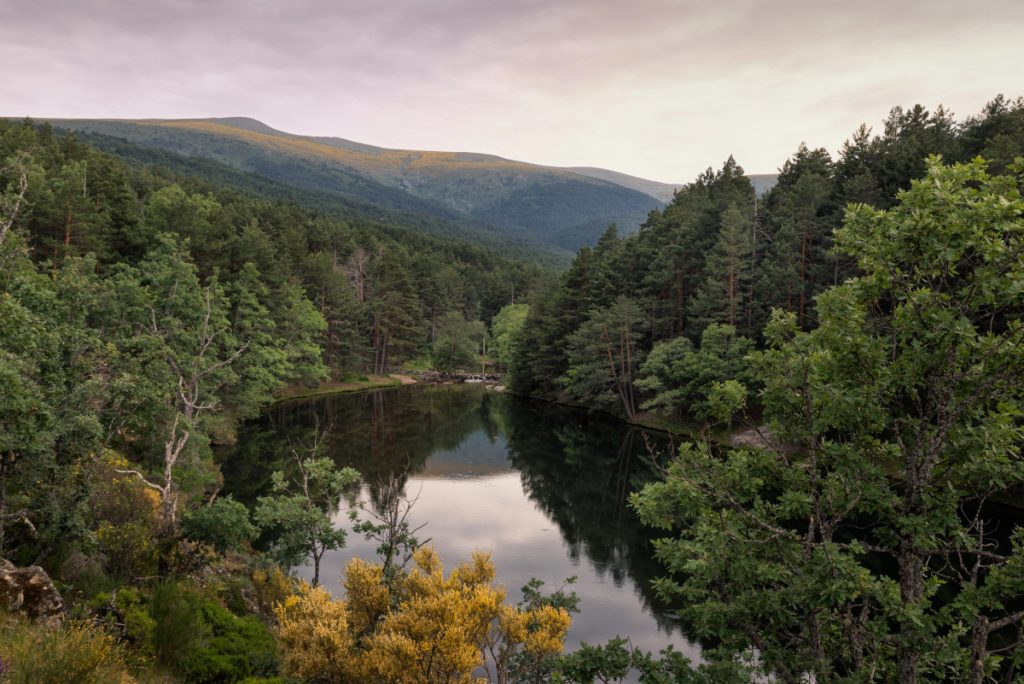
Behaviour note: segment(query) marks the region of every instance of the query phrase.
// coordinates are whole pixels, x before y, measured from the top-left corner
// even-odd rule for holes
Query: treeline
[[[878,136],[860,127],[836,157],[802,146],[782,168],[777,187],[758,199],[733,159],[684,188],[635,235],[622,240],[611,229],[593,250],[582,250],[557,287],[534,303],[514,346],[513,384],[519,391],[611,410],[632,418],[643,409],[696,418],[701,428],[733,421],[754,397],[757,406],[745,416],[759,437],[756,448],[710,445],[706,432],[662,461],[662,480],[630,498],[642,522],[664,533],[653,545],[666,574],[652,583],[659,597],[674,603],[708,664],[751,664],[744,681],[1018,682],[1024,663],[1024,531],[1020,519],[1024,391],[1024,100],[995,99],[978,116],[959,122],[943,111],[893,109]]]
[[[718,171],[709,169],[679,191],[664,210],[653,212],[638,233],[621,239],[611,227],[593,249],[582,248],[560,281],[534,303],[516,346],[512,384],[520,394],[563,399],[632,416],[648,407],[678,414],[710,411],[712,383],[743,372],[741,359],[752,346],[762,345],[761,332],[774,308],[794,311],[803,330],[816,326],[815,296],[857,272],[852,259],[833,252],[833,232],[841,225],[847,205],[864,204],[883,210],[895,205],[897,193],[924,175],[926,158],[934,153],[947,162],[966,161],[980,155],[990,162],[990,173],[1001,174],[1024,149],[1024,102],[998,96],[978,115],[959,122],[941,107],[931,113],[921,106],[892,109],[878,134],[862,124],[833,159],[825,149],[802,146],[782,165],[777,185],[760,198],[736,161],[730,157]]]

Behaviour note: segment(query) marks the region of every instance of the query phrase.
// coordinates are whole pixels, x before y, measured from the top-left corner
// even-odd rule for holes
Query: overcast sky
[[[995,94],[1024,95],[1024,0],[709,0],[0,0],[0,116],[158,118],[249,116],[288,132],[341,137],[388,147],[486,152],[543,164],[600,166],[667,182],[684,182],[733,153],[749,173],[773,172],[801,141],[835,150],[862,121],[877,126],[893,104],[944,104],[961,117],[975,113]]]

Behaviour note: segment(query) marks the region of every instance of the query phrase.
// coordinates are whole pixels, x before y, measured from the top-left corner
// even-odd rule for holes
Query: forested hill
[[[559,397],[632,415],[645,407],[673,411],[705,401],[709,379],[693,376],[705,371],[722,379],[737,369],[730,365],[762,340],[761,333],[773,308],[793,311],[804,328],[816,325],[815,295],[855,273],[850,261],[832,252],[833,231],[841,225],[847,205],[860,202],[883,210],[894,205],[897,193],[924,174],[927,156],[937,154],[947,162],[965,161],[980,155],[989,160],[991,173],[1001,173],[1024,149],[1024,104],[999,97],[978,115],[959,122],[940,107],[932,113],[920,106],[893,109],[876,135],[865,125],[855,131],[835,159],[825,150],[802,146],[782,166],[776,183],[763,197],[732,157],[717,172],[710,169],[679,191],[668,206],[653,213],[637,233],[624,237],[609,230],[594,248],[582,248],[558,286],[538,301],[529,314],[514,367],[514,385],[520,392],[554,398]],[[623,363],[609,369],[609,350],[597,342],[606,330],[616,330],[614,356]],[[694,357],[707,336],[709,359]]]
[[[78,140],[133,164],[162,169],[178,176],[201,179],[221,188],[232,188],[262,199],[285,201],[318,214],[368,222],[378,225],[417,231],[436,237],[474,244],[508,257],[533,262],[554,268],[564,268],[572,258],[573,252],[548,247],[526,238],[497,234],[482,222],[443,214],[420,211],[416,206],[390,207],[338,192],[300,187],[259,174],[238,169],[212,159],[187,155],[133,143],[121,138],[82,131],[73,131]]]
[[[560,250],[575,251],[579,246],[592,244],[611,222],[632,233],[646,218],[649,211],[665,206],[662,200],[635,188],[632,183],[623,184],[566,169],[535,165],[483,154],[385,149],[337,138],[311,137],[285,133],[248,118],[140,121],[83,120],[49,120],[56,127],[122,139],[136,145],[214,161],[301,189],[331,195],[353,204],[370,205],[450,224],[461,224],[465,229]]]

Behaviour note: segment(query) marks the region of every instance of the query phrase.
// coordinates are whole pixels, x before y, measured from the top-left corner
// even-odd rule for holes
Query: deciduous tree
[[[264,530],[274,534],[271,556],[282,566],[291,567],[312,559],[314,565],[313,586],[318,585],[321,561],[326,551],[343,547],[346,537],[345,530],[335,527],[332,517],[337,511],[346,488],[358,481],[359,474],[351,468],[338,469],[330,459],[319,455],[327,432],[317,431],[309,444],[293,449],[295,468],[294,474],[287,474],[283,471],[275,471],[272,477],[272,495],[259,498],[255,513],[256,522]]]

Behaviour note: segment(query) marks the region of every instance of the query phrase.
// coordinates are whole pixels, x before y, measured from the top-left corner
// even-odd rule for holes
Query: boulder
[[[21,614],[33,620],[53,626],[62,624],[65,613],[65,604],[45,570],[38,566],[19,568],[5,559],[0,559],[0,608],[9,612]]]

